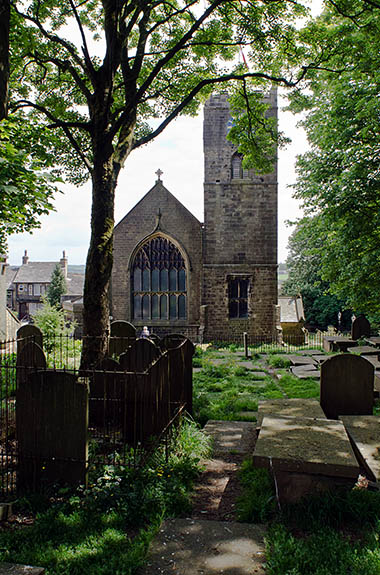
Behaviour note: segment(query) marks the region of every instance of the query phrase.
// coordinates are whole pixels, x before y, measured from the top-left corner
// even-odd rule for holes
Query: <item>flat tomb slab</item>
[[[318,355],[322,353],[320,349],[306,349],[304,350],[300,350],[300,353],[305,356],[313,356]]]
[[[268,416],[263,419],[261,428],[253,456],[253,463],[259,467],[273,468],[275,472],[280,471],[285,472],[317,475],[356,480],[360,470],[342,421],[299,417],[280,417]]]
[[[40,567],[35,567],[27,565],[16,564],[6,563],[0,563],[0,575],[42,575],[45,573],[45,569]]]
[[[318,380],[320,379],[320,371],[318,370],[314,370],[312,371],[308,371],[298,372],[296,376],[299,378],[297,379],[310,379],[310,378]]]
[[[350,347],[346,350],[350,353],[354,353],[360,355],[369,355],[378,356],[380,352],[380,350],[375,348],[372,346],[357,346],[353,347]]]
[[[316,363],[313,357],[308,356],[304,356],[293,354],[289,354],[291,355],[286,355],[286,358],[290,360],[290,361],[294,366],[301,365],[315,365]]]
[[[356,453],[360,463],[364,466],[369,475],[370,480],[380,482],[380,418],[377,416],[342,416],[340,417],[354,446],[354,450]]]
[[[297,398],[293,399],[283,399],[263,400],[258,402],[258,411],[257,426],[260,426],[264,417],[270,416],[301,417],[325,419],[324,413],[317,399],[312,399]]]
[[[373,355],[362,355],[362,357],[371,363],[375,368],[375,370],[379,370],[380,368],[380,363],[379,358]]]
[[[380,337],[378,336],[372,336],[374,337],[366,338],[367,343],[376,347],[380,347]]]
[[[296,374],[298,370],[299,371],[316,371],[317,369],[317,368],[316,364],[307,364],[303,365],[299,365],[293,366],[290,368],[292,373]]]
[[[324,361],[330,358],[331,356],[324,354],[318,354],[320,355],[316,355],[312,357],[320,364]]]

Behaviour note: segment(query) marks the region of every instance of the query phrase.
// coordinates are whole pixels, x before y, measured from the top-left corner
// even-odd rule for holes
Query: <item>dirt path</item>
[[[163,522],[159,533],[151,545],[147,563],[140,575],[264,575],[264,541],[265,527],[235,522],[235,504],[240,491],[237,473],[243,459],[253,451],[256,436],[254,423],[242,422],[209,421],[204,430],[213,437],[213,457],[205,462],[205,468],[197,484],[193,500],[193,509],[191,517],[167,520]]]

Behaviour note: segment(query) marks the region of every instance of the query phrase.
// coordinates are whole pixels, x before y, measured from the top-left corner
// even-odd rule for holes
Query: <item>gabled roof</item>
[[[59,265],[59,262],[28,262],[27,264],[23,264],[19,269],[13,281],[15,283],[50,283],[52,274],[57,264]]]
[[[116,228],[136,210],[139,206],[149,200],[150,195],[165,194],[184,212],[185,212],[188,217],[192,219],[200,226],[202,225],[200,221],[166,188],[161,180],[157,180],[155,184],[135,205],[118,223],[115,227]]]
[[[70,295],[80,295],[83,293],[84,279],[84,274],[68,274],[68,276],[66,279],[67,291],[66,293]]]

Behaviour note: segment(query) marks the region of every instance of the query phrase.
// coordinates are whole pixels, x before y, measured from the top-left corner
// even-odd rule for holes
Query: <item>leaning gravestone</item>
[[[136,328],[130,323],[126,321],[122,320],[118,320],[111,323],[110,328],[110,334],[109,353],[112,357],[114,355],[118,356],[126,351],[133,343],[136,339]]]
[[[128,350],[119,357],[121,369],[128,372],[143,372],[147,370],[154,360],[155,361],[161,354],[159,349],[151,340],[144,338],[136,340]]]
[[[29,374],[37,370],[42,370],[46,369],[46,359],[43,351],[39,344],[32,341],[27,342],[17,351],[16,370],[17,388],[27,381]]]
[[[328,419],[336,419],[341,415],[370,415],[373,411],[374,379],[374,366],[362,357],[350,354],[342,354],[330,358],[323,362],[321,366],[320,393],[320,400],[321,406]]]
[[[354,341],[365,337],[370,337],[371,333],[370,323],[364,315],[360,315],[352,321],[351,336]]]
[[[17,330],[17,350],[20,351],[24,345],[30,342],[37,343],[42,349],[43,345],[43,336],[41,330],[36,326],[29,324],[22,326]]]

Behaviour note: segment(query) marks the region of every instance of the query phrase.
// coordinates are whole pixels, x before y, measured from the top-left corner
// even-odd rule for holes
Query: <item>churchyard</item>
[[[47,451],[30,456],[30,449],[52,449],[39,421],[62,429],[63,423],[52,406],[69,400],[53,391],[53,378],[59,377],[59,388],[78,388],[77,376],[84,378],[70,353],[71,369],[60,370],[65,354],[38,339],[19,347],[17,380],[11,381],[4,362],[1,375],[6,388],[17,385],[18,393],[6,403],[2,386],[2,423],[18,409],[18,485],[28,492],[21,497],[10,479],[16,472],[4,464],[14,457],[14,429],[8,428],[8,437],[2,436],[2,521],[0,525],[0,561],[10,564],[37,565],[48,575],[95,573],[172,573],[192,575],[188,559],[181,563],[181,557],[188,552],[195,569],[210,568],[206,573],[266,573],[270,575],[378,574],[380,569],[378,538],[380,534],[379,451],[378,349],[375,340],[347,348],[349,353],[312,348],[277,346],[244,349],[236,345],[193,345],[179,335],[166,342],[130,339],[114,325],[109,358],[92,374],[87,374],[90,392],[89,400],[75,396],[70,412],[78,414],[88,400],[90,442],[81,455],[79,447],[87,445],[81,416],[82,436],[72,419],[71,440],[59,439],[56,431],[55,442],[63,451],[49,459]],[[120,396],[124,379],[132,391]],[[86,458],[90,463],[84,474],[80,462]],[[70,486],[58,484],[63,472]],[[239,546],[245,536],[248,542],[244,553]],[[193,419],[183,416],[183,406],[192,413]],[[233,553],[233,567],[229,562],[227,548]],[[88,486],[77,489],[77,481]],[[76,452],[66,450],[74,443]],[[13,497],[5,497],[7,488]],[[150,442],[153,434],[159,441]]]

